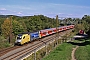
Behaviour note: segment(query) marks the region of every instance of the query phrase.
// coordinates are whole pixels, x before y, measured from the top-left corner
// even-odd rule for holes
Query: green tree
[[[3,35],[7,37],[9,36],[10,30],[10,26],[11,28],[10,23],[10,19],[8,17],[1,26],[2,32]]]
[[[90,16],[89,15],[85,15],[82,17],[82,22],[84,24],[85,30],[90,37]],[[84,23],[83,22],[84,22]]]
[[[0,36],[2,32],[1,30],[1,26],[3,22],[5,19],[6,18],[0,18]]]
[[[25,32],[24,26],[19,22],[15,20],[12,21],[13,27],[13,33],[16,35],[20,33]]]
[[[84,15],[82,18],[82,20],[84,20],[89,23],[90,23],[90,16],[88,15]]]

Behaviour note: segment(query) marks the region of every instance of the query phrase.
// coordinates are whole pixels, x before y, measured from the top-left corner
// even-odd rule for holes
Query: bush
[[[4,47],[10,47],[10,45],[7,41],[5,44],[4,42]]]

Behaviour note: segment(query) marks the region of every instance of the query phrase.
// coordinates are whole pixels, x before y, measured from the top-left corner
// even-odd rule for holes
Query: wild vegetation
[[[76,50],[75,55],[76,59],[79,60],[89,60],[90,58],[90,39],[86,40],[85,42],[85,40],[79,41],[78,39],[76,43],[80,44],[79,45],[79,48]],[[82,43],[79,43],[80,42]]]
[[[71,53],[72,49],[74,46],[74,45],[66,43],[62,43],[64,44],[59,45],[54,51],[50,52],[50,54],[43,59],[41,60],[71,60]]]
[[[21,16],[23,17],[11,15],[0,15],[0,42],[4,41],[4,43],[9,42],[11,41],[9,41],[10,35],[11,33],[12,37],[12,42],[11,43],[13,44],[15,40],[16,35],[23,32],[32,32],[44,29],[56,27],[58,25],[54,23],[56,23],[56,19],[54,18],[50,18],[46,16],[42,15],[27,16]],[[58,24],[59,22],[58,26],[68,25],[71,24],[75,24],[75,31],[77,31],[77,33],[80,29],[85,30],[85,32],[89,33],[90,31],[90,24],[89,26],[90,20],[89,21],[90,17],[89,15],[84,15],[81,19],[79,18],[68,18],[61,20],[59,18]]]

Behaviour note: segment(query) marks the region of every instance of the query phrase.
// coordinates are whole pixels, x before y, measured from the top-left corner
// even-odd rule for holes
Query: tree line
[[[27,16],[21,16],[23,17],[11,15],[1,15],[0,18],[0,35],[5,37],[5,38],[9,37],[10,33],[10,31],[13,35],[14,36],[15,36],[20,33],[25,32],[32,32],[44,29],[53,28],[55,28],[57,25],[56,18],[50,18],[46,16],[42,15]],[[58,27],[61,26],[73,24],[75,24],[75,28],[77,28],[74,30],[79,31],[81,29],[86,31],[84,32],[89,32],[90,30],[90,24],[89,26],[90,20],[90,16],[88,15],[84,15],[81,19],[79,18],[66,18],[62,20],[60,19],[58,19]]]

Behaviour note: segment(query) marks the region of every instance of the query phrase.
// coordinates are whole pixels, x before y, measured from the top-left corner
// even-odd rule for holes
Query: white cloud
[[[32,6],[27,6],[15,5],[7,5],[7,7],[17,10],[15,9],[19,9],[20,11],[20,9],[25,10],[36,10],[36,8]]]
[[[19,14],[23,14],[20,12],[16,13]]]
[[[19,12],[16,13],[18,14],[23,14],[23,11],[19,11]],[[16,11],[15,10],[15,12],[16,12]]]
[[[64,13],[57,13],[60,14],[66,14]]]
[[[0,8],[0,10],[7,10],[4,8]]]

